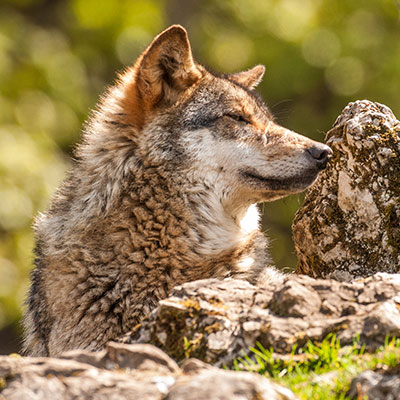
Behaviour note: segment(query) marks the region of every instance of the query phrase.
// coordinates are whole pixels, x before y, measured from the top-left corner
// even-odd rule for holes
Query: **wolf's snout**
[[[320,169],[324,169],[325,168],[327,163],[332,156],[333,152],[331,148],[328,146],[320,143],[315,145],[308,149],[307,148],[307,152],[312,158]]]

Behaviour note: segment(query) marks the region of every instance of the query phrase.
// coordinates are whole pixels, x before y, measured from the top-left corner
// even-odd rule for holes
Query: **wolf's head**
[[[313,141],[278,125],[267,107],[253,91],[262,78],[265,68],[259,65],[247,71],[235,74],[215,75],[194,61],[186,32],[181,26],[172,26],[155,38],[133,66],[121,76],[122,93],[120,100],[124,115],[134,128],[138,152],[145,164],[169,169],[177,176],[182,176],[193,185],[203,182],[218,192],[222,200],[228,203],[246,203],[268,201],[303,190],[312,184],[333,153],[328,146]]]

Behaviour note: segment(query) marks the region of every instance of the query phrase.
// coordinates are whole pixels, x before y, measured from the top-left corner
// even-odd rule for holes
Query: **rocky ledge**
[[[153,399],[222,399],[296,399],[290,390],[254,373],[223,370],[216,367],[231,364],[235,358],[250,353],[249,349],[259,342],[266,348],[273,347],[277,357],[284,357],[297,344],[302,347],[308,340],[319,342],[332,332],[336,334],[342,345],[351,344],[356,335],[369,351],[385,343],[387,336],[400,336],[400,274],[382,274],[349,283],[311,278],[306,276],[291,275],[267,288],[256,287],[243,280],[204,280],[188,283],[175,288],[171,297],[162,301],[147,319],[131,333],[122,339],[126,343],[109,343],[105,350],[94,353],[81,350],[72,351],[59,358],[27,358],[16,356],[0,356],[0,399],[14,400],[25,399],[126,399],[130,398]],[[349,395],[356,399],[360,393],[371,394],[378,393],[374,383],[378,383],[382,393],[389,387],[392,393],[397,393],[399,375],[397,370],[381,375],[376,371],[363,374],[354,380]]]
[[[231,365],[235,358],[249,352],[249,347],[256,346],[257,341],[267,348],[272,347],[276,353],[289,353],[295,344],[302,346],[309,340],[317,342],[321,341],[330,333],[335,332],[342,345],[350,344],[357,335],[368,350],[374,350],[385,342],[385,336],[400,336],[400,274],[383,274],[350,283],[310,278],[306,276],[290,275],[281,282],[266,288],[255,287],[245,281],[235,280],[220,281],[211,279],[192,282],[175,288],[171,297],[161,301],[156,310],[131,334],[123,339],[127,342],[152,343],[166,352],[177,361],[190,357],[194,357],[216,366]]]
[[[196,400],[227,399],[238,400],[249,399],[272,400],[297,400],[291,391],[272,382],[256,374],[245,372],[224,371],[196,360],[186,360],[181,368],[162,351],[150,345],[129,345],[117,343],[109,343],[105,351],[94,353],[78,350],[67,353],[61,358],[24,358],[17,356],[0,356],[0,399],[15,400],[82,399],[111,400],[116,399],[167,400]]]

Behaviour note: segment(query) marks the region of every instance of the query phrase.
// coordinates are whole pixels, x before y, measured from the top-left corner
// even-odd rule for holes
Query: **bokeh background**
[[[385,103],[400,117],[400,30],[398,0],[85,0],[0,0],[0,355],[19,350],[20,320],[32,262],[32,217],[48,205],[50,197],[68,169],[71,152],[79,138],[81,126],[103,89],[115,79],[115,72],[132,63],[157,33],[173,23],[180,23],[188,29],[196,59],[217,71],[226,72],[240,71],[259,63],[266,64],[267,73],[259,89],[282,125],[321,141],[348,101],[364,98]],[[262,206],[264,213],[263,227],[271,238],[272,253],[277,267],[292,270],[296,264],[290,227],[295,212],[302,200],[302,196],[293,196],[284,200]]]

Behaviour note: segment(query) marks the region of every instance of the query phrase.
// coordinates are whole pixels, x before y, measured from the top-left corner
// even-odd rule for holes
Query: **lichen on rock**
[[[342,346],[353,344],[354,337],[358,336],[361,344],[368,350],[374,351],[385,342],[386,337],[400,337],[400,274],[381,274],[350,283],[318,279],[292,274],[285,277],[282,282],[271,283],[268,287],[256,287],[245,281],[231,279],[222,281],[211,279],[189,282],[175,288],[171,296],[167,299],[160,301],[159,306],[131,333],[120,339],[127,343],[150,343],[160,348],[177,361],[190,357],[194,357],[219,367],[225,365],[230,366],[236,358],[244,354],[251,355],[250,347],[255,347],[258,341],[265,349],[273,348],[276,355],[291,353],[295,344],[300,347],[305,345],[309,341],[316,343],[323,341],[329,333],[335,333]],[[194,311],[193,304],[199,305]]]
[[[381,104],[364,100],[350,103],[337,119],[333,127],[327,134],[325,140],[334,152],[333,158],[306,196],[303,206],[298,210],[293,223],[293,236],[298,259],[297,272],[316,277],[335,278],[341,280],[350,280],[354,278],[370,276],[377,272],[400,273],[400,123],[389,108]]]

